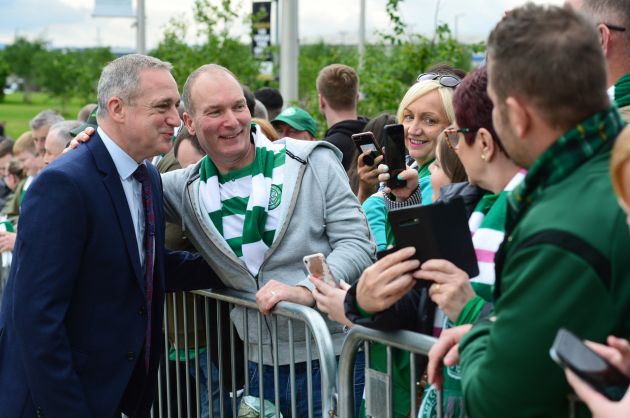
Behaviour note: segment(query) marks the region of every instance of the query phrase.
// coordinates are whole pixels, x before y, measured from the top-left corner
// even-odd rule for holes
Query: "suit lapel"
[[[132,220],[127,201],[118,172],[110,155],[97,132],[88,143],[86,143],[94,158],[97,167],[103,175],[103,183],[110,196],[112,204],[116,213],[118,222],[126,247],[130,262],[133,267],[140,289],[144,289],[144,279],[140,265],[137,242],[135,235],[135,231]]]
[[[155,237],[154,250],[155,252],[154,261],[154,289],[159,288],[160,293],[164,293],[165,288],[164,279],[164,269],[163,265],[164,247],[164,232],[163,228],[164,222],[163,208],[164,202],[162,192],[162,186],[160,176],[156,169],[151,163],[147,162],[147,167],[151,180],[153,205],[155,216]]]

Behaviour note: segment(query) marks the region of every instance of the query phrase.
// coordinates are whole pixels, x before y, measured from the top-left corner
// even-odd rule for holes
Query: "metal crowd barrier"
[[[410,417],[416,417],[418,410],[416,399],[416,385],[417,369],[415,354],[427,355],[431,347],[437,340],[433,337],[408,331],[384,332],[360,326],[355,325],[347,335],[342,348],[339,364],[339,391],[338,398],[339,412],[338,416],[342,418],[352,417],[354,409],[353,378],[353,371],[355,359],[358,350],[363,346],[365,354],[365,399],[366,415],[381,418],[389,418],[393,416],[393,398],[392,394],[393,384],[393,349],[399,349],[409,352],[410,376]],[[371,368],[370,359],[370,343],[378,343],[386,346],[386,373]],[[441,392],[438,392],[437,401],[437,418],[443,417],[442,407]]]
[[[333,397],[336,393],[336,363],[331,336],[324,320],[318,312],[308,307],[288,302],[280,302],[271,314],[265,317],[259,312],[254,295],[232,290],[200,291],[168,294],[164,315],[166,357],[161,367],[156,399],[152,411],[152,418],[176,418],[201,417],[201,395],[198,384],[189,371],[194,370],[196,376],[200,376],[199,362],[204,356],[208,366],[207,383],[209,417],[217,416],[213,411],[213,404],[218,400],[213,394],[216,390],[216,384],[212,382],[210,368],[213,361],[217,365],[219,380],[218,401],[221,417],[237,417],[239,395],[249,395],[248,358],[257,357],[259,382],[260,417],[270,416],[264,411],[263,385],[274,384],[275,399],[267,399],[275,404],[275,416],[280,417],[278,381],[278,362],[273,362],[274,382],[262,382],[263,338],[258,338],[257,353],[249,353],[249,335],[248,329],[253,313],[259,337],[263,334],[263,322],[271,335],[274,359],[278,359],[278,344],[289,344],[289,359],[291,386],[291,415],[297,418],[294,365],[295,336],[303,326],[305,335],[309,416],[313,416],[311,361],[315,352],[319,361],[321,380],[322,417],[332,417],[334,413]],[[242,343],[231,321],[225,316],[236,306],[246,308],[245,330]],[[288,319],[289,342],[278,341],[278,320],[281,316]],[[178,351],[174,361],[169,361],[169,351],[172,356],[174,346],[187,353],[182,360]],[[241,346],[243,353],[237,352]]]

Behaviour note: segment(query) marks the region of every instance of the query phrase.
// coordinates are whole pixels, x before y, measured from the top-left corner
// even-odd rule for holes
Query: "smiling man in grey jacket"
[[[183,97],[186,110],[184,121],[190,133],[197,136],[207,155],[196,166],[163,175],[166,216],[183,226],[188,237],[228,287],[255,294],[261,313],[268,314],[279,301],[289,301],[313,307],[312,285],[308,279],[302,263],[303,256],[319,252],[325,254],[335,278],[353,283],[374,259],[375,247],[360,205],[350,189],[345,171],[340,163],[341,153],[327,142],[309,142],[287,139],[271,143],[253,124],[239,82],[229,70],[210,63],[201,67],[191,74],[185,84]],[[244,310],[237,308],[232,313],[232,318],[241,336],[249,329],[250,361],[256,361],[258,352],[254,345],[262,337],[265,377],[273,375],[273,356],[268,327],[258,336],[256,316],[250,312],[246,329]],[[295,362],[305,362],[306,356],[303,331],[295,329]],[[344,336],[341,325],[327,320],[337,355]],[[279,345],[279,357],[276,361],[289,375],[287,343]],[[314,379],[314,416],[321,416],[318,379]],[[289,417],[290,398],[282,398],[287,391],[281,386],[281,411]],[[296,364],[296,382],[302,381],[306,390],[306,368]],[[279,340],[288,341],[288,325],[279,321]],[[273,399],[271,379],[266,378],[265,398]],[[306,405],[298,405],[298,416],[307,415]],[[253,381],[249,388],[254,395],[259,385]],[[255,375],[256,365],[250,362],[250,376]]]

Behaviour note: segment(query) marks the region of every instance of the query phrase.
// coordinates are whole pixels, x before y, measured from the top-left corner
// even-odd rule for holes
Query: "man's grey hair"
[[[626,45],[630,46],[630,0],[583,0],[582,5],[581,12],[596,23],[603,23],[622,27],[626,30],[620,34],[625,41]]]
[[[269,120],[269,117],[268,112],[265,106],[260,100],[256,99],[255,102],[254,114],[253,117]]]
[[[204,73],[225,73],[233,77],[240,84],[237,77],[228,69],[220,65],[211,63],[212,64],[206,64],[198,68],[189,75],[184,85],[182,98],[186,112],[193,116],[194,108],[192,98],[192,88],[197,78]],[[213,94],[210,92],[206,92],[206,94]]]
[[[35,130],[39,129],[44,126],[50,127],[54,124],[58,122],[65,120],[61,115],[52,109],[48,109],[43,111],[38,114],[30,121],[29,125],[31,130]]]
[[[97,87],[98,107],[97,115],[102,117],[108,113],[107,103],[111,97],[119,97],[123,102],[130,103],[141,94],[139,86],[140,84],[139,80],[141,71],[147,69],[160,69],[171,71],[173,66],[169,63],[150,56],[138,54],[129,54],[116,59],[108,64],[102,71]]]
[[[70,131],[75,128],[83,124],[77,120],[67,120],[65,121],[58,122],[51,126],[48,133],[48,136],[52,136],[59,145],[64,149],[68,144],[74,137]]]

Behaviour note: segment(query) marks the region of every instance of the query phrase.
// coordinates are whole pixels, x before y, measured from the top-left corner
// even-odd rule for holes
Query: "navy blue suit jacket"
[[[189,253],[164,250],[164,221],[161,179],[155,168],[149,165],[156,216],[154,298],[152,304],[152,343],[149,372],[145,370],[143,354],[147,316],[144,282],[132,220],[118,172],[101,139],[96,134],[88,143],[61,157],[42,172],[30,187],[23,202],[12,267],[0,315],[0,417],[7,418],[44,416],[65,418],[112,417],[121,410],[131,417],[143,416],[149,411],[155,391],[156,373],[164,342],[162,331],[164,294],[167,289],[180,290],[221,286],[219,279],[200,257]]]

